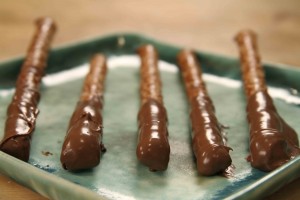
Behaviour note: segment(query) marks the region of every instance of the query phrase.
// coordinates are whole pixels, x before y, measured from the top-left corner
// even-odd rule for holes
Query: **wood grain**
[[[26,51],[29,40],[33,32],[33,20],[40,16],[49,16],[54,18],[58,23],[59,28],[55,40],[54,46],[110,33],[131,32],[140,33],[176,45],[190,47],[199,50],[234,56],[237,57],[237,50],[233,38],[237,31],[244,28],[250,28],[256,31],[259,36],[260,51],[264,61],[270,61],[300,66],[300,14],[299,10],[300,0],[254,0],[250,1],[242,0],[192,0],[188,1],[176,0],[156,0],[134,1],[130,0],[124,1],[111,0],[107,1],[95,0],[66,0],[62,1],[32,0],[23,1],[19,0],[1,0],[0,13],[0,59],[6,59],[18,55],[23,55]],[[5,177],[0,174],[0,199],[44,199],[44,198]],[[300,178],[272,195],[268,199],[300,199],[300,191],[296,191],[300,184]]]
[[[48,198],[43,197],[27,188],[22,186],[11,179],[0,174],[0,200],[23,200],[27,199],[34,200],[44,200]]]

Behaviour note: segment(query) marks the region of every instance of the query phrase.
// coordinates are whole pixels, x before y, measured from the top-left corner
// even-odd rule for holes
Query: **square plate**
[[[14,179],[24,185],[51,199],[207,199],[260,198],[273,192],[284,184],[293,180],[299,176],[300,164],[300,157],[296,158],[280,168],[270,173],[265,173],[252,168],[245,158],[248,154],[248,129],[245,110],[245,100],[240,79],[239,61],[235,59],[201,52],[196,52],[202,66],[209,93],[214,103],[219,121],[229,126],[228,135],[228,145],[233,148],[231,154],[235,168],[233,177],[226,178],[221,176],[206,177],[198,176],[191,147],[191,136],[189,124],[189,109],[179,70],[176,65],[176,55],[180,48],[169,45],[135,34],[117,34],[62,47],[53,50],[50,55],[48,67],[43,82],[39,107],[40,111],[32,141],[30,160],[27,164],[0,151],[0,172]],[[96,168],[78,173],[73,173],[63,170],[59,159],[62,144],[70,117],[74,109],[82,87],[83,79],[88,69],[88,60],[95,52],[102,52],[108,56],[108,73],[106,81],[105,102],[103,114],[104,124],[104,141],[107,151],[102,157],[100,165]],[[151,43],[158,49],[160,58],[159,65],[162,77],[164,102],[168,112],[169,124],[169,137],[171,148],[170,164],[167,171],[153,173],[139,163],[136,158],[135,153],[137,138],[137,114],[139,107],[139,60],[135,53],[136,48],[145,43]],[[300,127],[298,120],[300,113],[300,97],[290,94],[290,88],[300,91],[300,70],[292,67],[273,64],[264,64],[266,77],[270,92],[281,116],[300,134]],[[11,99],[16,78],[23,59],[23,57],[0,63],[0,129],[4,129],[6,109]]]

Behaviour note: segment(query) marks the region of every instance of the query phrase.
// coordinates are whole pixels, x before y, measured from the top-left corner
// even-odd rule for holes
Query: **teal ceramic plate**
[[[31,154],[29,164],[20,161],[0,152],[0,172],[7,175],[47,197],[54,199],[212,199],[255,198],[262,197],[274,191],[283,185],[299,176],[300,164],[300,158],[295,159],[271,173],[265,173],[251,168],[245,159],[248,153],[248,129],[245,110],[245,101],[240,78],[239,64],[238,60],[200,52],[196,53],[202,64],[209,92],[214,102],[219,120],[230,127],[228,131],[228,144],[234,149],[231,153],[235,167],[234,176],[227,178],[220,176],[206,177],[198,176],[191,148],[191,136],[188,115],[189,111],[187,101],[179,72],[175,64],[178,47],[167,45],[135,34],[122,34],[95,39],[56,49],[51,52],[47,74],[43,81],[42,98],[39,105],[40,113],[32,142]],[[87,63],[90,57],[97,52],[105,53],[109,58],[109,69],[106,82],[105,103],[103,115],[104,119],[104,141],[107,151],[102,158],[100,165],[94,169],[77,173],[71,173],[62,169],[59,159],[61,147],[66,131],[67,125],[74,108],[82,87],[83,77],[87,71]],[[153,43],[157,48],[161,59],[160,64],[164,99],[169,119],[169,136],[171,147],[171,155],[168,171],[155,173],[151,172],[137,161],[135,154],[137,138],[137,125],[136,120],[139,107],[139,61],[135,54],[136,47],[146,43]],[[265,68],[267,81],[270,86],[270,91],[280,114],[300,133],[300,126],[298,122],[300,97],[290,94],[290,88],[300,90],[300,70],[292,67],[267,64]],[[6,109],[12,95],[15,80],[22,62],[22,58],[0,63],[0,129],[3,130]]]

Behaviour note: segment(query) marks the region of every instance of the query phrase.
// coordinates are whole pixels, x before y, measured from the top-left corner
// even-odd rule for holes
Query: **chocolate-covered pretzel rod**
[[[46,67],[49,47],[57,26],[51,18],[39,18],[36,22],[36,31],[28,49],[26,57],[17,80],[15,92],[11,102],[7,110],[7,117],[5,125],[5,133],[0,145],[0,150],[24,161],[28,161],[30,150],[30,140],[34,129],[37,116],[39,112],[37,107],[40,97],[39,91],[40,83]]]
[[[189,50],[182,50],[178,55],[178,61],[181,71],[190,105],[190,117],[192,128],[192,141],[193,149],[197,162],[198,172],[202,175],[213,175],[220,172],[224,172],[230,166],[232,161],[229,152],[232,149],[225,145],[226,139],[221,125],[218,121],[215,115],[215,108],[207,92],[205,84],[202,78],[202,73],[198,62],[193,52]]]
[[[250,161],[252,166],[263,171],[269,171],[273,170],[287,162],[294,157],[300,154],[298,139],[296,132],[281,118],[277,112],[272,100],[267,91],[267,87],[265,82],[263,69],[261,65],[256,40],[256,33],[246,30],[238,33],[235,39],[239,47],[242,70],[242,74],[244,83],[244,87],[247,99],[247,116],[250,128],[250,154],[247,159]]]
[[[158,54],[155,48],[151,45],[146,45],[139,48],[138,50],[141,60],[141,66],[140,70],[141,80],[140,86],[141,104],[140,110],[138,115],[139,131],[138,143],[136,151],[137,156],[141,163],[149,167],[150,171],[159,171],[166,170],[168,165],[169,160],[170,148],[168,140],[167,119],[167,115],[166,110],[163,105],[161,90],[161,83],[158,68]]]
[[[69,123],[69,127],[63,145],[61,155],[61,162],[64,168],[68,170],[73,171],[92,168],[98,165],[100,162],[101,153],[105,151],[104,145],[102,143],[103,130],[102,115],[104,83],[107,69],[106,64],[106,59],[102,54],[97,54],[92,59],[90,63],[90,70],[86,77],[80,99],[72,116]]]

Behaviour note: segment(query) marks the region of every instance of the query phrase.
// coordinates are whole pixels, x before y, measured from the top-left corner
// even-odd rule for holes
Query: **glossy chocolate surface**
[[[170,148],[168,140],[167,120],[167,116],[165,108],[157,101],[153,99],[149,99],[146,103],[144,103],[140,109],[138,116],[139,130],[139,134],[137,150],[136,149],[137,156],[141,163],[149,167],[150,171],[159,171],[166,170],[168,165],[169,160]]]
[[[138,143],[136,153],[138,160],[143,164],[149,167],[150,171],[159,171],[166,170],[168,166],[170,152],[170,148],[168,140],[167,119],[167,114],[163,104],[161,89],[161,82],[158,69],[158,55],[156,49],[151,45],[146,45],[139,48],[138,50],[141,60],[141,67],[140,71],[141,77],[140,91],[141,99],[141,105],[138,117],[139,126],[138,137]]]
[[[247,114],[250,130],[250,154],[247,159],[253,167],[265,171],[271,171],[279,167],[287,162],[291,159],[300,154],[299,144],[297,135],[294,129],[293,129],[279,116],[271,98],[268,93],[264,77],[263,69],[261,65],[256,42],[256,36],[254,32],[246,30],[241,32],[236,36],[236,40],[239,45],[242,69],[242,74],[244,83],[244,87],[247,98]]]
[[[100,162],[101,153],[105,151],[105,149],[102,143],[103,129],[103,121],[101,112],[103,107],[103,96],[104,82],[107,68],[105,56],[98,54],[92,58],[90,65],[90,70],[86,77],[80,99],[72,116],[69,123],[69,127],[63,144],[60,161],[65,169],[72,171],[82,170],[92,168],[98,165]]]
[[[192,142],[194,154],[197,160],[197,166],[199,174],[207,176],[225,172],[226,169],[230,166],[232,161],[229,152],[232,149],[225,145],[226,141],[226,137],[221,125],[218,121],[215,115],[215,110],[212,101],[207,92],[205,84],[202,78],[202,73],[198,62],[192,51],[186,50],[182,50],[178,55],[178,60],[190,105],[190,117],[192,128]]]
[[[271,98],[266,91],[261,91],[254,94],[249,98],[247,106],[247,114],[250,130],[250,154],[247,161],[250,161],[252,166],[261,170],[266,171],[271,171],[279,167],[291,159],[300,154],[299,144],[297,134],[279,115],[276,110],[274,106]]]
[[[36,32],[31,42],[24,62],[17,80],[15,93],[9,106],[7,112],[7,117],[5,125],[5,132],[4,137],[0,145],[0,150],[24,161],[28,161],[30,149],[30,140],[34,129],[37,116],[39,112],[37,106],[40,98],[39,89],[41,80],[44,74],[44,68],[45,70],[48,55],[48,51],[50,47],[50,43],[55,32],[56,28],[55,24],[51,18],[41,18],[36,21]]]
[[[102,142],[102,134],[103,130],[102,121],[102,117],[100,113],[100,109],[102,108],[102,99],[96,98],[89,101],[79,102],[75,111],[72,116],[67,134],[63,144],[61,156],[61,162],[64,168],[68,170],[73,171],[91,168],[97,166],[100,162],[101,153],[104,149]]]

